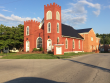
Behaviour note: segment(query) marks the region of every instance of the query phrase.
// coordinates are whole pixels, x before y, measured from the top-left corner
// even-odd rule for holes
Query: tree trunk
[[[2,54],[2,49],[1,52]]]

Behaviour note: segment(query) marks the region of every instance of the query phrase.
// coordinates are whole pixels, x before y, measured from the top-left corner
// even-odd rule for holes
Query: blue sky
[[[76,29],[91,28],[93,28],[95,32],[96,33],[103,34],[103,33],[107,34],[110,33],[110,0],[0,0],[0,24],[3,24],[7,26],[17,26],[19,24],[23,24],[24,22],[24,21],[32,19],[40,22],[43,19],[44,15],[44,5],[46,5],[54,2],[61,6],[62,12],[62,23],[72,26]]]

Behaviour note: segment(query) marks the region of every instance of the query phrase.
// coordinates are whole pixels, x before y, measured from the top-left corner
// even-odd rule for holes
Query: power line
[[[1,4],[0,5],[3,5],[16,2],[20,1],[22,0],[18,0],[14,1]]]

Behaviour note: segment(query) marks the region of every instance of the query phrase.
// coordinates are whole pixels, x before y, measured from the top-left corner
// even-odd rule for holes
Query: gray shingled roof
[[[85,29],[77,29],[78,34],[79,33],[83,33],[88,32],[93,28],[87,28]]]
[[[64,24],[62,24],[62,35],[64,36],[77,37],[75,38],[85,39],[80,35],[79,35],[77,31],[72,27]]]

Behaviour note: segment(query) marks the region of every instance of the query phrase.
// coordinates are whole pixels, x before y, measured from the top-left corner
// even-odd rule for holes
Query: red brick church
[[[55,48],[55,45],[59,46],[63,46],[61,47],[63,48],[59,50],[62,50],[63,49],[64,52],[82,52],[83,50],[83,40],[84,40],[82,36],[78,34],[78,33],[73,27],[63,24],[62,25],[61,16],[61,6],[58,5],[54,3],[52,4],[48,4],[46,5],[48,6],[44,5],[44,18],[41,23],[36,21],[31,20],[25,21],[24,22],[24,51],[27,52],[27,51],[32,52],[34,48],[37,48],[38,49],[42,47],[45,53],[46,52],[51,51],[53,52]]]

